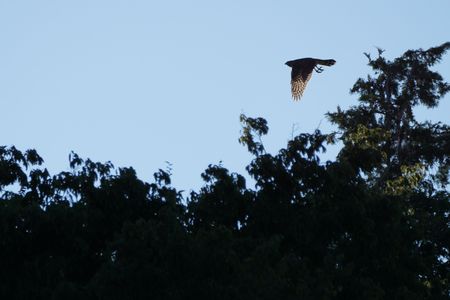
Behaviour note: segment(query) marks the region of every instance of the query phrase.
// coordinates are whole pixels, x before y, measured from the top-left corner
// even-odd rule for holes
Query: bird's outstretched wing
[[[291,88],[292,96],[294,100],[299,100],[302,96],[308,82],[311,79],[312,75],[313,67],[309,68],[301,68],[293,67],[291,73]]]

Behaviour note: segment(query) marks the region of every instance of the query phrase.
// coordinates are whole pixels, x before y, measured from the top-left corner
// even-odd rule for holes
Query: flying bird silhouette
[[[291,73],[291,86],[292,98],[295,100],[299,100],[303,94],[306,86],[312,75],[313,70],[319,73],[323,72],[323,68],[317,65],[332,66],[337,62],[333,59],[326,59],[326,60],[314,58],[303,58],[301,59],[287,61],[285,64],[292,68]]]

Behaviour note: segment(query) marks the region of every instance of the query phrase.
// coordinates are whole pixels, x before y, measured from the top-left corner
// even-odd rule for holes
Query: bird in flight
[[[332,59],[303,58],[289,61],[288,60],[285,64],[292,68],[291,73],[291,88],[292,96],[294,100],[299,100],[304,92],[306,86],[312,75],[313,70],[319,73],[323,72],[323,68],[317,65],[332,66],[337,62]]]

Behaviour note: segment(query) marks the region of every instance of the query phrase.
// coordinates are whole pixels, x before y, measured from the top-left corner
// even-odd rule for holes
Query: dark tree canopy
[[[413,108],[420,105],[436,108],[450,87],[432,68],[450,47],[450,43],[426,50],[410,50],[392,61],[385,58],[381,49],[376,59],[367,54],[373,73],[366,78],[358,80],[351,91],[359,96],[358,104],[346,110],[339,109],[327,115],[339,130],[327,134],[317,131],[296,136],[276,154],[266,153],[261,139],[269,130],[266,119],[241,116],[242,134],[239,141],[255,156],[246,169],[257,185],[253,188],[248,187],[244,176],[229,171],[221,165],[210,165],[202,175],[204,187],[185,196],[172,186],[169,171],[159,170],[151,183],[140,180],[132,168],[116,168],[110,163],[97,163],[70,153],[70,171],[52,175],[45,169],[42,158],[33,150],[21,151],[13,147],[0,146],[0,299],[302,299],[450,299],[450,204],[448,191],[450,160],[450,130],[448,124],[416,121]],[[336,160],[321,162],[320,155],[327,146],[341,141],[342,147]]]

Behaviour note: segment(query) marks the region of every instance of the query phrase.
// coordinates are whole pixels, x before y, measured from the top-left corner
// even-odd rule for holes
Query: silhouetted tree
[[[426,50],[410,50],[392,61],[387,60],[380,49],[376,60],[367,55],[374,74],[357,81],[351,92],[359,94],[359,105],[327,114],[340,130],[326,135],[320,131],[299,134],[276,154],[266,153],[261,137],[269,132],[266,119],[241,116],[242,135],[239,140],[255,157],[246,169],[255,182],[255,188],[249,188],[243,176],[229,171],[221,165],[210,165],[202,175],[205,186],[185,197],[171,185],[170,172],[158,170],[151,184],[140,180],[132,168],[115,168],[110,162],[98,163],[71,153],[69,158],[70,170],[52,176],[43,166],[43,160],[33,149],[22,152],[14,147],[0,147],[0,299],[313,299],[449,299],[450,220],[449,179],[450,130],[447,124],[416,121],[413,108],[419,105],[435,108],[450,88],[438,73],[430,69],[450,47],[450,43]],[[319,159],[327,145],[339,142],[343,145],[336,160],[323,162]]]

